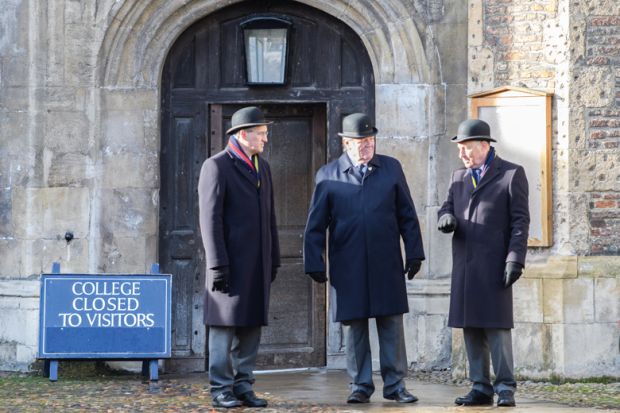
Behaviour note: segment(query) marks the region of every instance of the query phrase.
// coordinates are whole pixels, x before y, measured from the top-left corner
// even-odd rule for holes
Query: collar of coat
[[[354,166],[346,152],[342,152],[344,153],[339,157],[338,162],[339,170],[342,172],[349,172]],[[381,165],[379,156],[376,153],[368,163],[368,165],[375,167],[380,167]]]
[[[490,164],[489,169],[485,174],[484,179],[481,179],[477,186],[474,188],[473,184],[471,181],[471,175],[469,174],[467,169],[464,169],[463,179],[466,185],[472,188],[473,192],[478,192],[485,186],[499,176],[501,171],[504,169],[504,163],[502,159],[496,154],[494,158],[492,163]]]

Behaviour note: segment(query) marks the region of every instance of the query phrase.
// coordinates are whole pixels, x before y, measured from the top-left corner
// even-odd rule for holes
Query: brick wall
[[[620,193],[614,192],[596,192],[590,194],[589,211],[591,246],[591,255],[620,255]]]
[[[485,45],[491,48],[495,55],[495,71],[494,75],[496,86],[508,84],[533,88],[553,88],[555,83],[555,65],[552,57],[546,49],[548,44],[545,38],[545,30],[555,24],[550,21],[556,17],[556,0],[542,0],[523,2],[514,2],[510,0],[491,0],[483,2],[483,12],[484,26],[483,31]]]

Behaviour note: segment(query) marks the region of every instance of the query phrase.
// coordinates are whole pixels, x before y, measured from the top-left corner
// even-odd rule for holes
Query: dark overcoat
[[[260,187],[257,187],[257,179],[243,162],[225,150],[206,160],[202,167],[198,184],[201,233],[206,254],[206,285],[204,305],[204,319],[206,324],[216,326],[254,326],[267,325],[272,268],[280,266],[279,247],[273,200],[271,172],[268,163],[259,156]],[[228,266],[230,271],[229,294],[211,290],[213,279],[212,268]]]
[[[316,186],[311,202],[304,240],[304,264],[306,273],[326,271],[323,255],[326,247],[326,230],[329,229],[329,279],[336,292],[336,312],[335,321],[343,321],[406,313],[408,308],[404,271],[400,240],[401,236],[404,241],[406,258],[424,260],[424,255],[421,235],[415,208],[400,163],[395,159],[387,156],[377,155],[369,162],[369,170],[364,179],[360,179],[345,152],[338,160],[321,167],[316,176]]]
[[[513,328],[513,311],[512,288],[503,288],[503,275],[506,262],[513,261],[524,265],[526,253],[529,227],[528,184],[524,169],[520,166],[495,157],[478,186],[474,188],[469,170],[464,168],[454,171],[447,199],[438,212],[439,217],[447,213],[454,214],[458,223],[452,239],[452,251],[453,263],[448,326],[458,328],[468,327],[489,328]]]

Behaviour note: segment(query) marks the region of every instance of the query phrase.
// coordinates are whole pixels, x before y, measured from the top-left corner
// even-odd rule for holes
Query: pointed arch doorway
[[[159,254],[162,271],[173,273],[173,359],[167,363],[167,371],[203,371],[207,360],[205,327],[202,323],[202,298],[205,264],[198,223],[197,181],[202,161],[224,147],[226,125],[235,109],[249,105],[259,105],[274,123],[265,155],[271,164],[276,198],[276,209],[283,264],[272,290],[269,324],[263,331],[259,365],[264,368],[325,366],[327,352],[340,346],[338,334],[330,335],[331,343],[327,343],[326,291],[303,274],[301,249],[303,231],[316,170],[327,161],[337,158],[341,152],[338,133],[343,115],[359,111],[374,114],[374,81],[370,59],[358,36],[342,22],[316,9],[291,1],[253,2],[249,1],[222,9],[195,23],[182,34],[170,50],[162,73]],[[277,17],[291,22],[289,54],[285,84],[276,86],[248,86],[246,79],[244,49],[241,23],[252,17]]]

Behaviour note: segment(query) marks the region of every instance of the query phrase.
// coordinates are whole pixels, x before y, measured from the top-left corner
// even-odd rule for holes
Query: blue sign
[[[42,274],[41,279],[39,345],[39,358],[55,359],[66,358],[98,358],[143,359],[165,358],[171,356],[171,274],[129,275]]]

